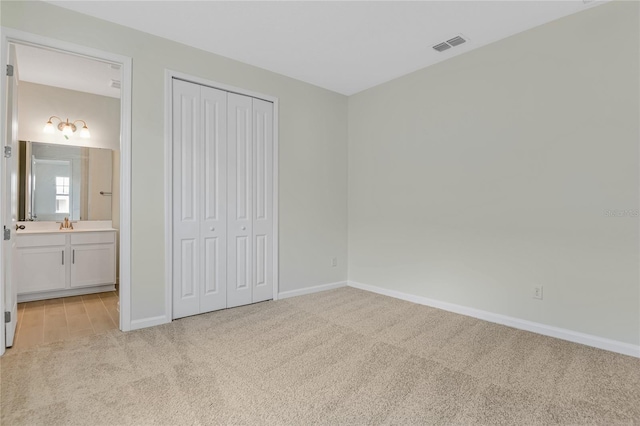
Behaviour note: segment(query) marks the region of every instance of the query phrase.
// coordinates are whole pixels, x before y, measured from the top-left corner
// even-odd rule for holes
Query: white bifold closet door
[[[273,292],[273,103],[174,79],[173,84],[173,318],[177,318],[271,299]]]
[[[173,317],[177,318],[226,307],[226,199],[227,181],[226,160],[227,138],[227,92],[180,81],[174,79],[173,84],[173,299]]]

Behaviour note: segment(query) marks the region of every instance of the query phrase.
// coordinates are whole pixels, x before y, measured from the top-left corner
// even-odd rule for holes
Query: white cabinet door
[[[228,93],[228,217],[227,232],[228,240],[227,251],[228,255],[227,282],[227,307],[233,307],[252,303],[252,245],[253,183],[252,108],[252,98],[236,94]]]
[[[105,284],[115,284],[115,245],[111,243],[109,244],[101,244],[71,245],[71,251],[70,286],[73,288]]]
[[[17,269],[16,274],[18,290],[20,294],[64,289],[66,286],[66,264],[70,261],[65,245],[59,246],[33,247],[28,247],[18,248],[15,252],[17,258],[15,264]]]

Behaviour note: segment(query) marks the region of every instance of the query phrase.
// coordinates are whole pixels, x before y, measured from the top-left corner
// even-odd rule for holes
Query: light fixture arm
[[[74,123],[71,124],[75,125],[75,123],[82,122],[83,126],[83,127],[87,127],[86,122],[83,120],[79,119],[72,122]]]

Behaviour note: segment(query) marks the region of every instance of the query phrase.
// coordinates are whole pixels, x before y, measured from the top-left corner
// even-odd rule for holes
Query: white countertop
[[[83,221],[73,222],[74,229],[60,229],[60,222],[39,222],[35,221],[19,222],[16,224],[25,226],[25,229],[20,229],[16,231],[16,235],[37,234],[73,233],[94,232],[103,232],[116,231],[112,225],[112,221]]]

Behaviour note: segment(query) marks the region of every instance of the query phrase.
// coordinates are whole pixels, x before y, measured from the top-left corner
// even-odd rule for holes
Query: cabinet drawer
[[[58,246],[64,246],[66,243],[66,235],[53,235],[49,234],[47,235],[18,235],[16,241],[16,245],[18,248],[35,247]]]
[[[72,245],[89,244],[115,243],[115,232],[85,232],[87,233],[70,234],[71,239],[70,241]]]

